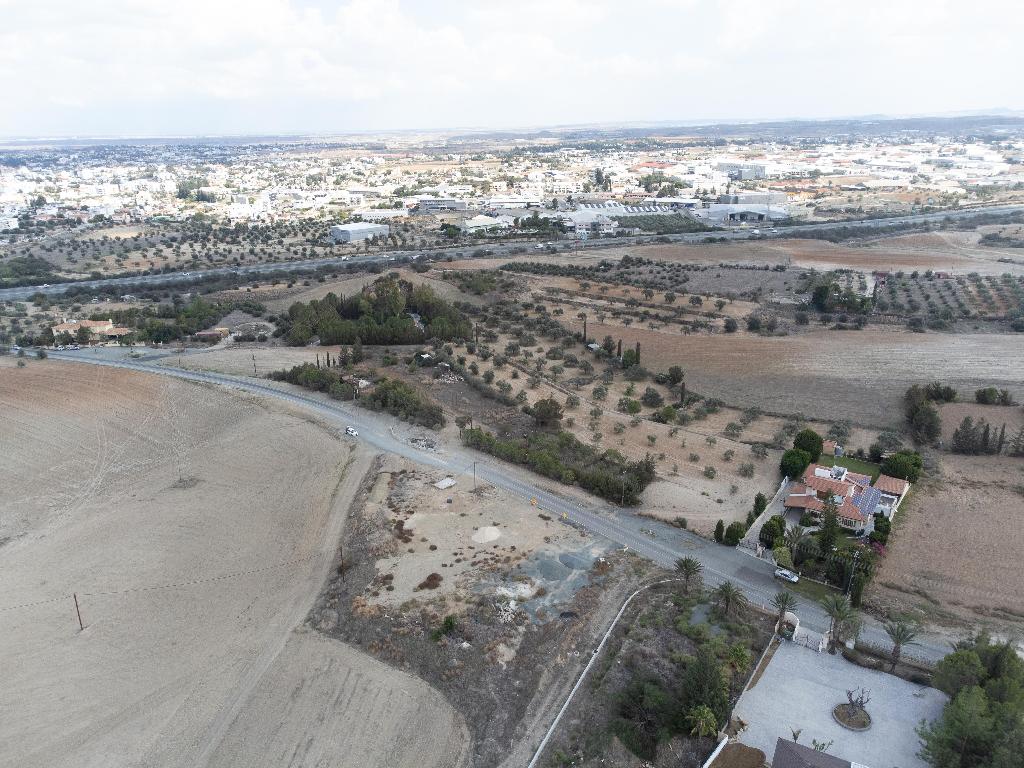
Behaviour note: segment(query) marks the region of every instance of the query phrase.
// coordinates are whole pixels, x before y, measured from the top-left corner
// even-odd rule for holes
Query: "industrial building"
[[[390,233],[390,227],[384,224],[365,222],[330,226],[329,239],[335,243],[346,243],[364,240],[377,236],[386,238]]]

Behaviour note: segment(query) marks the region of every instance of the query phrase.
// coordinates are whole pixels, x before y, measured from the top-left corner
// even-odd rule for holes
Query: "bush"
[[[387,412],[405,421],[432,428],[439,428],[445,423],[441,406],[432,402],[409,385],[401,381],[385,378],[378,382],[370,393],[360,398],[358,402],[369,409]]]
[[[894,477],[907,480],[912,483],[918,482],[924,464],[921,457],[917,452],[907,451],[901,451],[893,454],[883,461],[881,468],[881,473]]]
[[[790,552],[785,546],[780,546],[772,548],[772,553],[777,565],[781,568],[792,570],[795,568]]]
[[[782,457],[780,463],[780,470],[782,474],[792,479],[801,477],[805,469],[810,465],[813,457],[805,451],[797,448],[793,448],[785,452]]]
[[[737,321],[733,318],[726,318],[724,322],[724,329],[726,333],[735,333],[738,329],[738,325]]]
[[[751,462],[744,462],[739,465],[738,472],[740,476],[748,479],[753,477],[755,473],[755,465]]]
[[[729,546],[736,547],[743,537],[746,531],[744,524],[740,522],[734,522],[729,525],[724,534],[724,543]]]
[[[717,473],[715,468],[711,466],[706,466],[703,471],[704,476],[709,479],[714,479]]]
[[[812,461],[817,459],[821,455],[823,448],[823,440],[821,436],[812,429],[807,428],[799,432],[794,438],[793,447],[803,451],[810,456]]]

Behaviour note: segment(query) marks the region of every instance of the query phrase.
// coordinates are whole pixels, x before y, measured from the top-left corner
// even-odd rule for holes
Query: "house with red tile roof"
[[[873,527],[874,515],[878,512],[890,517],[911,486],[907,481],[881,475],[873,484],[870,476],[853,472],[841,466],[828,467],[812,464],[805,471],[802,477],[791,484],[783,504],[785,511],[807,514],[819,520],[829,498],[836,506],[841,527],[858,535],[868,534]]]

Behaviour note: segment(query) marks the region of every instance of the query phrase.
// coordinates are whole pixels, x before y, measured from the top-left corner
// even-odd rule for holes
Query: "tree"
[[[794,611],[797,605],[797,601],[793,594],[786,590],[782,590],[775,595],[771,600],[771,605],[777,610],[777,621],[776,625],[777,629],[781,627],[785,617],[785,613]]]
[[[764,493],[759,492],[754,496],[753,509],[753,513],[755,517],[759,516],[766,508],[768,504],[768,500]]]
[[[918,442],[928,444],[935,442],[941,435],[941,418],[937,409],[930,403],[926,402],[916,409],[910,420],[911,433]]]
[[[962,690],[944,709],[942,717],[929,724],[922,724],[917,731],[922,743],[922,748],[919,755],[935,768],[970,768],[986,766],[994,745],[995,733],[995,720],[990,710],[988,699],[980,687],[974,686]]]
[[[746,531],[744,524],[737,521],[731,523],[727,528],[724,535],[724,543],[729,546],[736,547],[742,539]]]
[[[690,736],[695,738],[708,737],[714,737],[718,732],[718,725],[715,713],[706,705],[703,704],[691,709],[687,716],[687,722],[690,728]]]
[[[79,344],[89,344],[91,340],[92,335],[88,328],[81,326],[76,332],[76,339]]]
[[[676,568],[683,578],[684,592],[689,595],[692,580],[699,580],[703,565],[696,558],[690,557],[684,557],[676,560]]]
[[[956,650],[938,662],[933,677],[932,686],[954,698],[959,692],[965,688],[978,685],[986,675],[986,670],[977,652],[973,648]]]
[[[552,397],[539,400],[532,405],[532,414],[535,421],[538,426],[545,427],[557,426],[561,421],[563,414],[562,406]]]
[[[681,683],[681,697],[687,707],[691,709],[703,705],[711,709],[717,722],[723,722],[728,714],[728,690],[722,670],[711,648],[702,644],[694,658],[688,661]]]
[[[722,611],[723,615],[728,616],[734,611],[746,603],[746,598],[740,589],[729,581],[725,581],[713,591],[712,596]]]
[[[840,527],[838,517],[838,506],[833,497],[829,496],[823,503],[823,509],[821,515],[821,523],[819,531],[819,544],[821,553],[827,555],[835,545],[840,535]]]
[[[716,524],[714,532],[714,538],[717,543],[722,543],[724,538],[724,533],[725,529],[723,520],[719,519]]]
[[[793,448],[785,452],[780,461],[780,470],[783,475],[792,479],[800,477],[812,461],[812,456],[805,451],[798,448]]]
[[[726,333],[735,333],[738,329],[738,323],[736,319],[730,317],[725,319],[724,324],[724,329]]]
[[[919,632],[919,628],[916,624],[900,619],[885,622],[883,626],[893,645],[892,654],[892,661],[890,672],[894,673],[904,648],[910,645],[917,645],[915,638]]]
[[[923,466],[922,457],[918,453],[911,451],[900,451],[891,455],[884,460],[881,466],[882,473],[894,477],[907,480],[912,483],[918,482]]]
[[[823,440],[821,436],[813,430],[808,428],[801,431],[795,436],[793,443],[793,447],[803,451],[809,455],[812,461],[817,459],[821,454],[823,449]]]
[[[831,595],[820,602],[830,621],[829,634],[829,653],[834,654],[838,645],[855,624],[856,620],[856,612],[845,595]]]

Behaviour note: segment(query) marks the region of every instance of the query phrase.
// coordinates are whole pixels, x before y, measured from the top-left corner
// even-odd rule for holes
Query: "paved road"
[[[23,300],[39,292],[49,295],[62,294],[70,287],[98,288],[114,286],[123,287],[152,286],[180,280],[197,280],[210,276],[222,276],[231,274],[256,276],[273,271],[296,271],[355,263],[385,263],[427,254],[441,258],[451,255],[470,253],[480,248],[487,249],[496,256],[512,256],[514,251],[527,247],[529,254],[544,254],[533,242],[519,242],[497,244],[465,244],[445,248],[401,250],[367,254],[217,268],[201,271],[162,273],[127,277],[0,289],[0,300]],[[762,228],[762,236],[779,239],[795,232],[819,230],[827,231],[849,226],[873,226],[882,231],[893,226],[942,220],[947,218],[960,219],[983,213],[1009,213],[1024,210],[1024,205],[1002,205],[910,215],[893,218],[867,219],[859,221],[820,223],[785,226],[772,235]],[[558,241],[560,247],[572,246],[588,250],[654,242],[655,236],[606,238],[580,242]],[[731,240],[752,238],[751,228],[681,234],[664,236],[675,243],[698,243],[710,236]]]
[[[621,545],[667,569],[673,569],[678,558],[691,555],[702,562],[705,582],[713,586],[728,580],[741,587],[750,600],[765,606],[781,587],[773,577],[773,566],[739,550],[714,544],[692,533],[596,500],[584,502],[548,489],[530,471],[500,462],[457,444],[444,444],[431,452],[409,442],[411,435],[423,433],[389,416],[305,394],[290,385],[270,381],[156,365],[127,358],[101,357],[90,349],[77,352],[51,352],[51,358],[132,370],[234,389],[275,398],[311,411],[338,426],[352,425],[359,431],[359,440],[383,452],[394,454],[469,480],[476,464],[476,477],[525,499],[536,499],[538,508],[569,524]],[[801,599],[797,612],[803,625],[822,634],[828,628],[828,619],[817,605]],[[909,650],[908,654],[938,660],[950,650],[944,637],[921,637],[921,645]],[[886,648],[890,645],[879,624],[868,618],[861,638]]]

